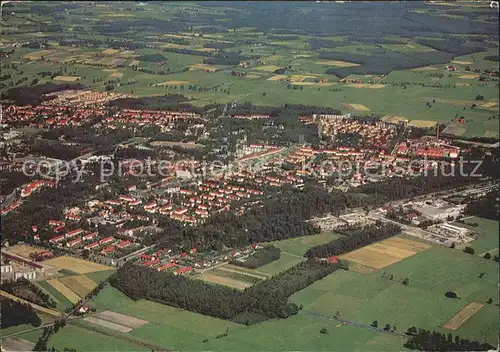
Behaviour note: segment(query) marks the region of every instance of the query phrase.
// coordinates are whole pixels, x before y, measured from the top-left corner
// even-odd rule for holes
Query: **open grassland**
[[[439,328],[463,308],[465,301],[446,298],[443,293],[437,293],[413,286],[410,279],[410,285],[406,286],[401,283],[399,276],[395,281],[372,274],[362,274],[349,271],[339,271],[324,278],[292,296],[290,300],[298,304],[303,304],[304,309],[323,315],[332,316],[338,313],[342,318],[370,325],[374,320],[378,320],[380,325],[388,323],[399,331],[403,331],[412,326],[434,330],[440,330],[447,333],[449,330]],[[495,323],[491,319],[466,329],[460,330],[456,333],[463,337],[477,336],[481,329]],[[497,335],[488,335],[481,338],[490,342],[495,341]],[[427,272],[430,277],[433,272]]]
[[[63,256],[45,261],[44,260],[44,264],[52,266],[59,270],[63,269],[70,270],[77,273],[81,274],[85,274],[93,272],[112,269],[112,267],[92,262],[77,258],[66,256]]]
[[[70,347],[84,351],[151,351],[150,347],[146,346],[113,336],[71,324],[67,324],[59,333],[51,337],[50,342],[50,347],[54,347],[59,350],[61,350],[66,347]]]
[[[443,329],[444,328],[452,330],[456,330],[461,327],[464,323],[479,311],[484,305],[476,302],[471,302],[465,306],[462,310],[455,315],[447,322],[443,325]]]
[[[442,295],[446,292],[450,290],[457,293],[461,300],[466,300],[480,302],[484,302],[491,297],[494,302],[498,302],[498,297],[497,282],[499,271],[498,264],[492,260],[486,260],[477,256],[465,254],[460,250],[454,250],[442,247],[436,247],[422,252],[384,269],[387,272],[397,277],[406,277],[410,279],[411,287],[415,287]],[[486,273],[482,279],[478,277],[480,273]]]
[[[83,298],[91,291],[97,286],[95,282],[83,275],[77,276],[70,276],[59,279],[62,283],[68,287],[73,291],[79,296]]]
[[[47,280],[47,281],[52,287],[58,291],[71,302],[74,303],[78,302],[81,298],[73,291],[67,286],[57,279],[50,279],[52,280]]]
[[[279,248],[284,253],[292,254],[298,256],[303,256],[307,250],[318,245],[324,244],[342,237],[342,235],[332,232],[328,231],[324,231],[319,234],[308,236],[303,236],[279,241],[269,242],[269,244],[273,245]]]
[[[9,252],[24,258],[31,260],[30,256],[28,256],[32,253],[40,253],[46,251],[46,249],[34,246],[26,245],[20,244],[22,245],[16,245],[8,247],[7,250]]]
[[[431,245],[421,242],[414,241],[399,237],[394,237],[361,248],[343,255],[340,258],[365,266],[377,269],[379,269],[400,261],[404,259],[431,248]]]

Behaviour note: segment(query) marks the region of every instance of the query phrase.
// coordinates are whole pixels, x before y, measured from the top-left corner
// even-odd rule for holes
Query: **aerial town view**
[[[0,69],[1,351],[32,351],[71,352],[102,351],[353,351],[493,351],[499,349],[499,189],[500,169],[499,6],[497,1],[441,1],[1,1]]]

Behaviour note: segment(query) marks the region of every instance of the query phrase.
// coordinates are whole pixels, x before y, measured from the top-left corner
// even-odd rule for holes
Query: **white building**
[[[32,280],[36,278],[36,272],[32,271],[28,271],[26,272],[16,272],[14,275],[14,279],[17,280],[22,277],[29,280]]]
[[[1,265],[1,273],[11,273],[13,270],[11,265]]]

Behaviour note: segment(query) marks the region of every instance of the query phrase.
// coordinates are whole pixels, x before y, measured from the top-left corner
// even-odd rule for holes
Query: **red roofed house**
[[[173,274],[177,275],[181,275],[185,274],[185,273],[190,271],[194,269],[190,266],[186,267],[185,267],[178,270]]]
[[[91,243],[85,246],[84,249],[91,249],[99,246],[99,242],[97,241],[92,243]]]
[[[74,246],[79,244],[83,241],[79,238],[76,239],[71,241],[66,244],[68,248],[74,247]]]

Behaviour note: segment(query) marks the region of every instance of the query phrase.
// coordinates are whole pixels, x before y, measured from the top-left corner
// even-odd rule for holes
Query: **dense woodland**
[[[490,192],[484,197],[480,199],[472,201],[472,202],[466,205],[465,214],[472,215],[480,217],[498,221],[499,219],[499,200],[497,192]]]
[[[36,313],[30,305],[21,303],[4,297],[1,300],[1,314],[2,312],[1,327],[2,329],[7,328],[13,326],[24,324],[31,324],[34,326],[39,326],[43,323],[41,319]]]
[[[339,255],[352,251],[373,243],[393,236],[401,232],[400,226],[388,222],[384,223],[377,221],[377,224],[366,226],[363,228],[339,232],[346,236],[335,240],[325,244],[319,245],[310,249],[306,252],[306,256],[310,258],[321,258]]]
[[[77,83],[65,83],[61,84],[49,83],[38,85],[27,87],[18,87],[12,88],[3,93],[1,99],[7,99],[12,100],[18,105],[37,105],[43,102],[43,101],[50,100],[52,96],[44,96],[45,94],[49,94],[65,90],[79,90],[87,88],[83,84]]]
[[[199,313],[224,319],[238,319],[242,316],[257,316],[271,318],[285,318],[298,312],[298,307],[294,304],[287,301],[289,296],[314,282],[339,269],[339,265],[309,260],[297,265],[269,279],[256,284],[242,291],[220,285],[216,285],[175,275],[170,273],[160,272],[154,269],[128,263],[121,267],[111,279],[110,283],[131,298],[135,300],[144,299],[155,301]],[[244,323],[254,323],[250,320]]]
[[[23,278],[21,278],[16,281],[5,281],[0,285],[0,289],[11,294],[18,296],[28,301],[39,305],[48,308],[55,308],[57,304],[50,295],[49,295],[39,287],[28,280]]]
[[[414,326],[408,329],[407,334],[411,336],[403,346],[411,350],[428,351],[482,351],[495,350],[497,348],[487,343],[480,343],[480,342],[467,339],[463,339],[458,336],[453,337],[450,332],[448,335],[439,332],[422,329],[416,329]]]

